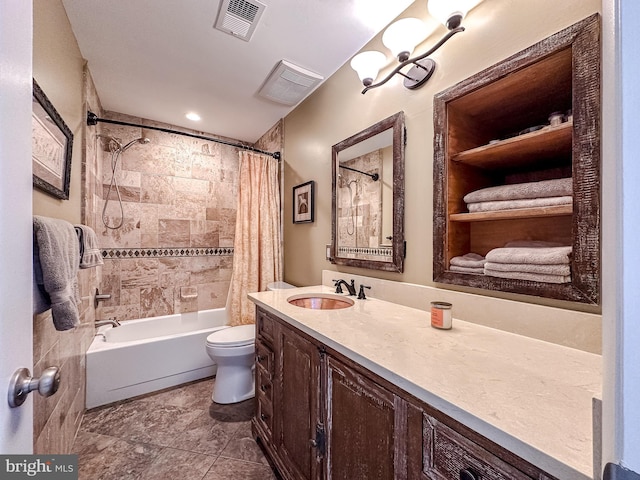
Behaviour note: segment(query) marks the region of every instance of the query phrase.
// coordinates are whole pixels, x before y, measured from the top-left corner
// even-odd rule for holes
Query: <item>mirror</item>
[[[331,261],[335,264],[398,272],[403,272],[404,248],[404,149],[405,143],[404,112],[399,112],[340,142],[332,147],[332,249]]]

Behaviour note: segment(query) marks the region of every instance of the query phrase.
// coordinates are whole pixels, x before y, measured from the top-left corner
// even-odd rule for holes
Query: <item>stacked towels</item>
[[[500,186],[486,188],[474,191],[464,196],[469,212],[479,212],[548,206],[565,205],[572,205],[573,191],[572,178],[557,179]]]
[[[517,279],[559,284],[571,282],[570,259],[572,250],[571,246],[561,246],[555,243],[545,242],[511,242],[500,248],[493,249],[487,253],[484,268],[484,274],[502,278]]]
[[[450,265],[449,270],[457,272],[475,274],[483,274],[486,261],[484,257],[475,253],[468,253],[464,255],[455,257],[450,260]]]

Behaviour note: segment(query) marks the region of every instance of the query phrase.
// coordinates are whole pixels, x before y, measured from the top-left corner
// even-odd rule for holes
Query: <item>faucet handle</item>
[[[370,288],[372,287],[361,284],[360,286],[359,293],[357,298],[363,300],[361,299],[366,299],[366,297],[364,291],[365,287],[367,289],[372,289]]]
[[[336,288],[335,292],[336,294],[341,293],[343,293],[342,288],[340,281],[341,280],[337,280],[333,279],[334,285]]]

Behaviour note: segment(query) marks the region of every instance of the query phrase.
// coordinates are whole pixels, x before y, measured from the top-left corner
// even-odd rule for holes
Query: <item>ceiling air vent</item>
[[[254,0],[249,1],[245,0],[223,0],[221,4],[217,19],[214,27],[217,29],[246,41],[249,41],[266,6],[266,5]]]
[[[270,100],[287,105],[294,105],[304,98],[319,83],[323,80],[322,76],[286,61],[282,59],[276,66],[267,79],[259,92],[260,95]]]

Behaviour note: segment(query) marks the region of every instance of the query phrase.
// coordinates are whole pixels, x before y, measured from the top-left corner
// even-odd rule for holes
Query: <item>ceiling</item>
[[[222,0],[62,0],[83,56],[87,60],[98,94],[105,109],[253,143],[296,106],[287,106],[259,97],[258,91],[278,62],[284,60],[328,78],[415,0],[260,0],[266,7],[249,42],[213,28]],[[202,116],[199,122],[188,121],[184,115],[192,110]]]

